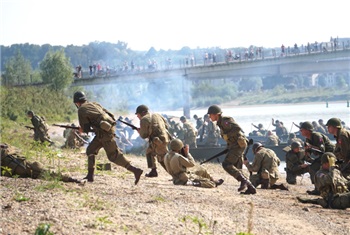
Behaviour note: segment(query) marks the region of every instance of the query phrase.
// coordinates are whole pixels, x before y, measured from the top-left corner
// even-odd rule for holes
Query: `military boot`
[[[245,190],[247,187],[248,181],[243,174],[240,174],[237,178],[238,182],[239,180],[240,182],[241,183],[239,188],[238,189],[239,192]]]
[[[148,177],[157,177],[158,175],[156,168],[152,168],[152,169],[148,174],[147,172],[145,176]]]
[[[93,182],[94,180],[94,168],[88,168],[88,173],[86,177],[83,179],[87,179],[88,182]]]
[[[222,179],[218,179],[220,180],[214,180],[213,182],[215,183],[216,187],[222,184],[223,184],[224,180]]]
[[[316,189],[312,190],[307,190],[306,192],[310,195],[320,195],[320,192]]]
[[[130,165],[131,166],[127,167],[127,171],[128,170],[134,173],[135,179],[135,185],[137,185],[137,183],[138,183],[143,172],[144,171],[140,169]]]

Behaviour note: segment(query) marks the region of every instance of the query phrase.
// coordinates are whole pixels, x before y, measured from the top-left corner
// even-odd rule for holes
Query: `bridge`
[[[149,82],[160,79],[165,80],[169,80],[178,79],[183,77],[191,81],[219,79],[230,79],[255,76],[291,75],[300,74],[330,73],[341,72],[350,72],[350,48],[342,48],[344,49],[327,52],[314,52],[295,55],[291,55],[280,57],[269,57],[261,59],[247,60],[237,60],[228,62],[224,62],[207,65],[193,66],[162,70],[138,72],[118,73],[107,76],[102,76],[90,77],[84,74],[84,78],[75,79],[73,86],[81,86],[98,85],[118,83],[137,83],[141,81],[145,81]]]

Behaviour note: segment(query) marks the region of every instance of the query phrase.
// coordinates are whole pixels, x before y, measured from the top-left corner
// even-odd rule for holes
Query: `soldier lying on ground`
[[[25,159],[25,157],[17,155],[18,151],[13,147],[9,145],[5,144],[1,144],[1,176],[5,176],[10,177],[18,175],[20,178],[24,178],[43,179],[47,174],[54,178],[58,178],[64,182],[68,182],[81,183],[81,181],[72,178],[66,175],[59,173],[52,172],[44,168],[43,164],[39,162],[30,162]]]
[[[350,182],[342,176],[341,172],[337,169],[335,164],[336,158],[334,154],[330,152],[326,152],[321,156],[321,160],[322,168],[316,172],[315,179],[315,185],[316,189],[320,192],[321,198],[310,199],[298,197],[296,198],[302,203],[309,203],[321,205],[323,208],[342,209],[350,208],[350,196],[349,187]]]

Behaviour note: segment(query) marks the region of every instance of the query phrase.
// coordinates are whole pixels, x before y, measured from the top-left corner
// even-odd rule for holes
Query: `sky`
[[[157,50],[179,50],[187,45],[192,49],[199,47],[203,48],[218,47],[222,48],[258,46],[269,47],[292,46],[296,43],[300,45],[315,42],[328,42],[331,37],[350,38],[348,4],[348,0],[319,1],[311,0],[222,0],[213,1],[201,0],[95,0],[0,0],[0,45],[9,46],[13,44],[27,43],[40,45],[45,44],[66,46],[71,45],[86,45],[94,41],[115,43],[119,41],[126,42],[129,49],[146,51],[153,47]]]

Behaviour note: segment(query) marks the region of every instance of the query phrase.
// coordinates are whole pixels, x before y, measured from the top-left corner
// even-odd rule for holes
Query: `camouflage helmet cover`
[[[321,157],[321,162],[322,164],[327,163],[329,163],[330,166],[335,166],[336,158],[334,154],[330,152],[328,152],[324,153]]]

